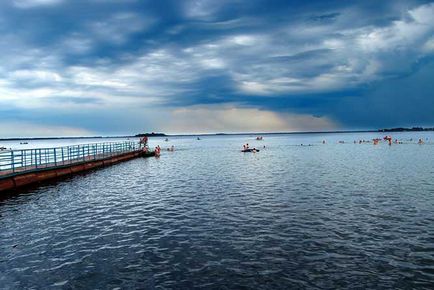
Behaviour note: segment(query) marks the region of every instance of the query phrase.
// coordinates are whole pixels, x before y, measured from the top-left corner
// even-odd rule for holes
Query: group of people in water
[[[142,150],[146,153],[149,151],[148,141],[148,137],[144,136],[144,137],[140,139],[139,144],[144,146]],[[154,152],[156,157],[160,156],[161,152],[161,148],[158,144],[154,149]],[[169,147],[168,146],[167,151],[172,152],[176,151],[175,150],[175,146],[173,145]]]
[[[382,138],[375,138],[371,140],[367,140],[363,139],[359,140],[354,140],[353,143],[356,144],[372,143],[373,145],[377,145],[382,141],[384,141],[388,143],[388,145],[397,144],[404,144],[404,141],[396,139],[393,139],[392,136],[388,135],[389,136],[385,136]],[[425,144],[425,141],[421,138],[419,138],[417,142],[417,144]],[[408,140],[405,141],[412,143],[413,141],[414,143],[413,138],[411,138]],[[338,141],[339,144],[343,144],[346,142],[344,141]],[[327,142],[324,140],[321,142],[324,144]],[[428,139],[429,138],[425,139],[428,140]]]
[[[403,141],[397,139],[393,140],[392,136],[384,136],[383,139],[385,141],[389,144],[387,145],[398,144],[404,144]],[[373,139],[373,145],[378,145],[379,143],[382,139],[381,138],[377,138]],[[417,144],[423,144],[425,143],[422,138],[419,138]],[[412,138],[408,141],[413,142],[413,140]],[[360,145],[360,140],[359,143]],[[364,143],[364,140],[363,141]]]
[[[356,144],[372,143],[374,145],[378,145],[382,141],[386,141],[389,145],[396,144],[404,144],[402,140],[394,139],[389,135],[382,138],[375,138],[371,140],[359,139],[361,140],[354,140],[353,143]],[[249,144],[247,143],[242,145],[242,152],[251,152],[255,153],[259,151],[256,147],[250,148]],[[148,138],[144,137],[140,140],[140,144],[144,145],[143,149],[146,153],[149,149],[148,144]],[[160,146],[159,145],[154,148],[155,156],[160,156],[161,152]],[[167,151],[171,152],[175,152],[175,146],[173,145],[169,147],[168,146]],[[425,144],[425,142],[422,138],[418,138],[417,144]],[[336,142],[340,144],[345,144],[345,141],[340,140],[340,141]],[[322,140],[321,144],[327,144],[326,140]],[[313,146],[312,144],[306,145],[301,143],[301,146]],[[412,138],[404,141],[413,142]],[[256,140],[262,140],[262,137],[257,137]],[[265,146],[262,147],[265,148]]]
[[[157,145],[154,150],[155,154],[155,156],[158,156],[156,157],[160,156],[161,152],[161,147],[158,145]],[[167,151],[172,152],[176,151],[175,150],[175,146],[173,144],[172,146],[167,148]]]

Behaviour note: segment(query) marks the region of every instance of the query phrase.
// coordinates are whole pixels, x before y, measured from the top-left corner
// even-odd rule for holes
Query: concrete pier
[[[131,142],[126,143],[100,144],[94,144],[80,145],[56,148],[33,149],[5,152],[1,152],[0,157],[0,192],[10,191],[22,187],[39,183],[43,181],[50,180],[102,167],[108,166],[135,158],[140,157],[146,157],[155,156],[154,152],[144,152],[143,148]],[[57,156],[63,156],[59,160]],[[50,153],[54,151],[54,155]]]

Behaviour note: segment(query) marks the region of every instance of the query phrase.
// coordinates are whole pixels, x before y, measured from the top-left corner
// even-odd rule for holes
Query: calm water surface
[[[265,136],[264,141],[255,141],[253,136],[231,136],[192,138],[152,139],[151,145],[176,146],[177,152],[163,152],[161,158],[137,159],[30,189],[0,201],[0,288],[5,289],[78,289],[154,289],[171,288],[268,289],[308,288],[319,289],[387,289],[432,289],[434,282],[434,149],[432,133],[394,134],[407,143],[400,145],[353,144],[352,140],[369,139],[377,135],[365,134]],[[239,152],[241,145],[246,142],[261,149],[260,153],[244,154]],[[424,146],[411,143],[421,137],[428,141]],[[29,142],[29,146],[43,146],[41,142]],[[68,141],[62,140],[54,145],[61,145]],[[346,144],[336,144],[341,139]],[[324,138],[328,144],[320,144]]]

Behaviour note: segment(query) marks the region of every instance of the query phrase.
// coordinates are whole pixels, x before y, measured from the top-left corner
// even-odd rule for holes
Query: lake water
[[[406,144],[396,145],[353,144],[353,140],[383,137],[380,133],[348,134],[319,134],[264,136],[264,141],[256,141],[254,136],[231,136],[170,138],[168,142],[158,138],[151,139],[151,146],[176,147],[176,152],[163,152],[160,158],[137,159],[25,190],[19,194],[0,200],[0,288],[69,289],[190,289],[194,288],[213,289],[393,289],[432,288],[434,284],[434,151],[434,132],[392,134]],[[70,144],[71,140],[29,141],[28,147]],[[244,142],[261,150],[256,154],[239,152]],[[423,145],[414,144],[420,137],[427,142]],[[20,147],[17,143],[9,142],[7,147]],[[88,140],[73,141],[85,144]]]

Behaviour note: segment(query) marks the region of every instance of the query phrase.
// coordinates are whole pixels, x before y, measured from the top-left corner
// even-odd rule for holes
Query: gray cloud
[[[385,100],[381,95],[391,95],[390,91],[380,86],[408,76],[412,85],[426,80],[426,78],[410,78],[426,65],[434,55],[434,4],[401,1],[392,5],[379,4],[376,11],[364,3],[334,4],[325,8],[320,2],[312,4],[276,7],[263,11],[261,1],[254,1],[248,5],[241,1],[186,1],[179,4],[168,1],[164,7],[132,1],[125,2],[109,1],[16,0],[0,4],[0,64],[0,103],[13,105],[17,112],[47,108],[67,111],[81,107],[111,111],[120,107],[128,116],[137,108],[163,108],[176,110],[183,106],[218,104],[235,104],[272,110],[278,108],[289,112],[323,116],[352,125],[358,122],[343,113],[345,104],[360,108],[353,115],[361,120],[366,112],[363,107],[380,99],[384,102],[394,102],[393,98]],[[427,100],[429,96],[417,89],[415,93]],[[347,91],[356,91],[357,101]],[[364,124],[375,124],[368,119]],[[88,12],[82,13],[85,4]]]

